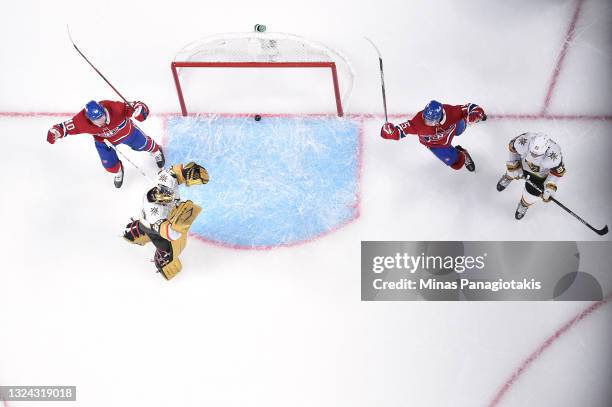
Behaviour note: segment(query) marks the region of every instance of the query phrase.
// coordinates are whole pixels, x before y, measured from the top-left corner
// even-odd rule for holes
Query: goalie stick
[[[587,222],[575,213],[553,197],[550,197],[550,201],[551,200],[586,226],[593,231],[599,235],[602,236],[608,233],[608,227],[606,224],[602,229],[597,229],[592,226]],[[527,177],[526,182],[528,183],[539,192],[542,194],[544,192]]]
[[[378,54],[380,74],[381,80],[382,95],[383,101],[383,105],[385,117],[385,123],[387,123],[388,119],[386,99],[385,85],[384,80],[384,76],[383,63],[382,56],[378,48],[374,43],[372,40],[367,37],[364,37],[374,48]]]

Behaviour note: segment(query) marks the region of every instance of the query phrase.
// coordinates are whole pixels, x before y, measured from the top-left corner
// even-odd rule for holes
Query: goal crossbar
[[[188,114],[182,90],[177,68],[195,68],[199,67],[222,68],[329,68],[331,71],[334,91],[334,95],[336,103],[337,115],[343,117],[343,110],[340,93],[337,70],[335,62],[195,62],[189,61],[183,62],[179,61],[171,62],[171,68],[180,104],[182,116],[187,116]]]

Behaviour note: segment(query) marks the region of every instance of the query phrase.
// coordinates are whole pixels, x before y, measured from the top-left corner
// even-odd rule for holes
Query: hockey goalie
[[[525,178],[526,180],[521,199],[515,213],[515,217],[518,221],[524,217],[529,207],[535,203],[540,198],[545,202],[549,202],[556,192],[559,180],[565,173],[565,169],[561,149],[557,143],[544,134],[540,133],[526,132],[509,141],[509,159],[507,163],[507,170],[497,183],[497,190],[502,191],[514,180]]]
[[[192,161],[185,165],[179,164],[158,172],[155,186],[147,191],[143,198],[143,206],[139,220],[133,220],[127,224],[123,236],[130,243],[141,245],[152,242],[156,249],[154,260],[157,271],[161,273],[169,281],[181,271],[182,266],[178,257],[185,247],[189,229],[201,211],[200,207],[189,200],[181,201],[178,186],[184,183],[187,187],[209,183],[208,170]]]

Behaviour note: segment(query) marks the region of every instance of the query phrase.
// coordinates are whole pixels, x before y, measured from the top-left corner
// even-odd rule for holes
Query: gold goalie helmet
[[[161,204],[169,204],[175,200],[174,195],[175,195],[174,191],[162,185],[157,185],[159,186],[154,187],[149,191],[148,196],[150,202],[155,202]]]

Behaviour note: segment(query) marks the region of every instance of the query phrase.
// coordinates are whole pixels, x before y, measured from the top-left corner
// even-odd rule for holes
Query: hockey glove
[[[142,245],[146,244],[150,240],[147,236],[142,229],[140,222],[137,220],[131,220],[133,221],[127,224],[123,236],[124,238],[131,243]]]
[[[56,124],[50,129],[49,130],[47,134],[47,139],[48,143],[53,144],[55,143],[55,141],[66,136],[65,131],[63,125],[60,125]]]
[[[400,129],[392,123],[388,122],[382,126],[380,134],[382,138],[387,139],[395,140],[399,140],[401,137],[400,133]]]
[[[149,110],[148,106],[144,103],[139,101],[137,101],[132,104],[134,111],[132,114],[132,117],[137,120],[141,122],[145,120],[148,116],[149,114]]]
[[[193,162],[189,162],[183,169],[183,174],[186,181],[186,186],[205,184],[209,182],[209,174],[205,168]]]
[[[465,116],[468,124],[476,123],[482,121],[486,121],[487,117],[482,107],[472,103],[462,106],[465,112]]]
[[[184,166],[181,164],[174,165],[171,169],[171,173],[176,177],[178,184],[186,184],[186,186],[198,185],[205,184],[209,182],[209,175],[206,169],[199,165],[194,162],[189,162]]]
[[[553,183],[547,183],[545,186],[542,196],[542,200],[545,202],[549,202],[556,192],[557,188],[557,186]]]

